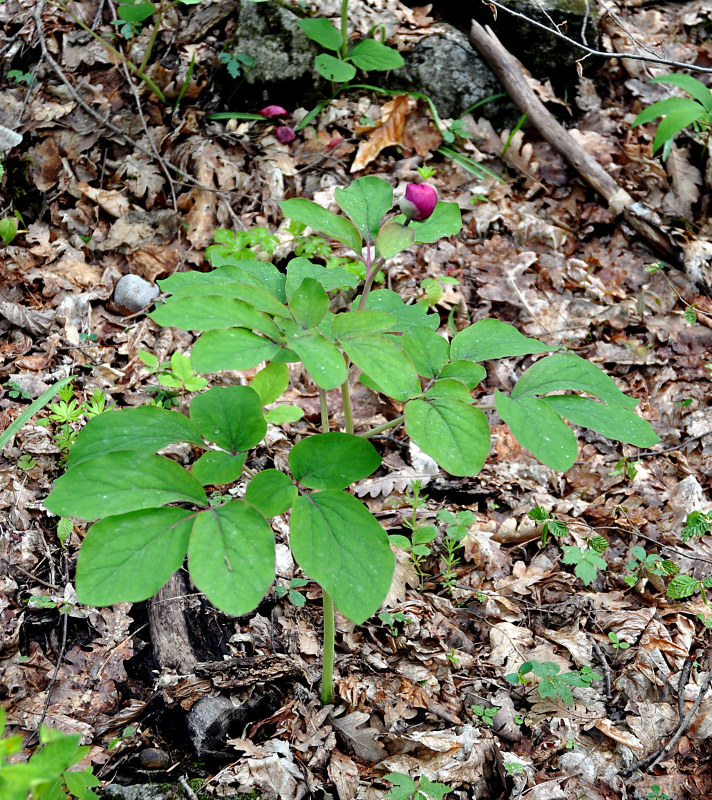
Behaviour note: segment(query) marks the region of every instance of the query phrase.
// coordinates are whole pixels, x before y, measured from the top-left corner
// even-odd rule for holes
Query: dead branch
[[[636,202],[626,190],[619,186],[595,159],[579,145],[565,128],[557,122],[527,83],[520,64],[501,44],[490,28],[486,29],[473,20],[470,35],[470,44],[489,65],[513,101],[548,143],[567,160],[583,180],[606,200],[610,212],[615,216],[622,215],[625,221],[660,255],[670,262],[677,264],[683,263],[681,253],[670,241],[661,228],[656,214],[641,202]]]

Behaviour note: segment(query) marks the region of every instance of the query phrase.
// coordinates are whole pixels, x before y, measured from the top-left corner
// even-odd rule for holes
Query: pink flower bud
[[[436,189],[428,184],[417,184],[409,183],[406,188],[405,196],[400,202],[400,208],[403,213],[409,220],[422,221],[428,219],[433,212],[438,201]]]
[[[267,118],[271,118],[283,116],[287,116],[287,111],[282,107],[278,105],[268,105],[259,111],[258,113]]]
[[[296,134],[292,128],[288,126],[281,126],[276,129],[276,136],[279,141],[283,143],[288,143],[295,139]]]

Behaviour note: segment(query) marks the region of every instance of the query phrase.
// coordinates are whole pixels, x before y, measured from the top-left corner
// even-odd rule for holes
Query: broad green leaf
[[[465,360],[478,362],[490,359],[545,352],[555,349],[548,346],[536,339],[524,336],[513,326],[494,319],[486,319],[475,323],[456,334],[452,339],[450,353],[452,360]]]
[[[129,450],[147,453],[154,453],[169,444],[180,442],[202,445],[200,433],[191,421],[180,413],[155,406],[142,406],[140,407],[108,411],[98,416],[91,418],[80,432],[68,455],[68,467],[71,468],[85,460],[121,450]]]
[[[341,60],[329,54],[321,54],[315,57],[314,63],[316,70],[320,75],[328,80],[340,83],[345,83],[353,79],[356,74],[356,70],[351,64]]]
[[[365,310],[386,312],[395,316],[398,321],[398,326],[395,330],[406,331],[419,326],[428,327],[436,331],[440,324],[439,314],[429,314],[427,309],[418,304],[407,305],[396,292],[386,289],[370,291],[365,304]],[[353,303],[354,310],[358,305],[358,298]]]
[[[261,402],[263,406],[271,403],[277,400],[286,390],[289,384],[289,370],[286,364],[276,363],[270,363],[256,374],[250,383],[250,387],[258,393]]]
[[[594,395],[608,404],[631,410],[637,405],[638,400],[628,396],[619,390],[612,378],[592,363],[572,353],[562,353],[548,356],[535,363],[523,373],[511,393],[512,399],[561,391],[574,390]]]
[[[357,252],[361,251],[362,244],[361,237],[357,229],[350,221],[323,208],[314,202],[303,198],[295,198],[281,202],[280,206],[285,217],[299,221],[309,226],[314,230],[325,234],[347,245]]]
[[[402,347],[410,357],[419,375],[428,378],[435,377],[449,360],[449,346],[447,341],[433,330],[423,327],[418,327],[406,332],[402,338]]]
[[[309,39],[316,42],[326,49],[339,52],[341,45],[341,34],[332,24],[328,19],[320,18],[315,19],[304,19],[300,20],[296,23],[305,33]]]
[[[438,378],[451,378],[462,381],[468,388],[471,392],[486,376],[486,369],[480,364],[462,360],[457,360],[445,365],[439,374]]]
[[[423,394],[423,399],[450,398],[454,398],[462,400],[469,404],[472,402],[469,391],[466,385],[459,380],[451,379],[441,379],[435,381]]]
[[[314,381],[320,388],[328,390],[333,389],[344,383],[348,375],[345,361],[342,352],[317,331],[303,331],[293,324],[289,326],[286,320],[283,324],[288,346],[297,353]]]
[[[415,239],[415,230],[411,227],[406,227],[402,224],[394,220],[390,220],[383,225],[378,234],[376,240],[376,247],[380,255],[384,258],[390,258],[405,250],[413,244]]]
[[[280,345],[243,328],[209,331],[201,335],[194,345],[191,356],[193,366],[197,371],[206,373],[217,372],[224,370],[244,370],[252,368],[263,361],[272,359],[281,349]]]
[[[378,610],[390,587],[395,562],[385,531],[362,503],[352,496],[339,491],[327,490],[306,496],[299,496],[295,501],[290,520],[290,541],[294,557],[306,574],[320,584],[330,595],[339,611],[356,624],[361,624]]]
[[[264,312],[279,318],[289,316],[289,310],[274,294],[270,288],[259,281],[251,282],[247,280],[231,280],[218,283],[198,284],[188,291],[175,293],[165,302],[169,306],[189,298],[199,298],[218,295],[225,298],[231,298],[242,301],[256,310]]]
[[[264,414],[266,422],[276,425],[281,425],[299,420],[305,415],[303,409],[293,405],[283,405],[275,408],[266,410]]]
[[[195,519],[188,549],[189,567],[190,576],[195,584],[217,608],[235,616],[247,614],[257,606],[274,579],[275,561],[274,535],[261,513],[244,501],[237,500],[201,512]]]
[[[397,400],[404,401],[411,397],[417,382],[417,373],[410,358],[396,341],[384,335],[376,334],[343,339],[341,344],[350,359],[364,372],[373,379],[384,393]]]
[[[669,584],[666,592],[667,596],[673,599],[682,599],[690,596],[699,590],[700,582],[691,576],[682,574],[674,576]]]
[[[693,108],[696,104],[688,98],[671,97],[654,103],[650,106],[642,111],[635,119],[631,125],[631,128],[651,122],[659,117],[668,115],[675,112]]]
[[[618,406],[605,405],[588,398],[575,395],[555,395],[542,398],[553,410],[574,424],[589,428],[611,439],[633,444],[639,447],[651,447],[661,441],[649,423],[634,412]]]
[[[578,451],[576,436],[555,411],[543,400],[536,397],[526,396],[515,400],[497,390],[495,396],[496,409],[500,417],[506,422],[517,441],[531,452],[540,461],[553,469],[565,471],[571,467],[576,459]]]
[[[427,401],[418,399],[410,401],[405,407],[406,431],[413,441],[445,470],[454,476],[474,476],[481,470],[489,453],[491,444],[489,426],[485,414],[461,399],[447,399]]]
[[[286,294],[289,301],[305,278],[311,278],[319,282],[326,292],[344,288],[355,288],[358,284],[358,279],[346,270],[339,268],[329,268],[314,263],[304,257],[298,257],[291,260],[287,266]]]
[[[157,282],[162,291],[170,293],[175,297],[187,295],[191,296],[201,292],[211,294],[216,293],[208,288],[234,283],[247,283],[270,292],[280,302],[285,302],[285,277],[273,264],[252,259],[235,259],[225,247],[226,252],[222,254],[218,251],[209,259],[216,269],[206,273],[195,271],[177,273]]]
[[[156,10],[156,6],[152,3],[148,2],[142,2],[137,4],[127,3],[119,3],[117,14],[119,18],[125,21],[135,23],[139,23],[153,15]]]
[[[338,205],[351,220],[359,231],[364,240],[373,242],[378,234],[380,223],[383,217],[393,207],[393,190],[390,184],[383,179],[372,176],[365,176],[353,181],[345,188],[340,187],[335,189],[334,197]]]
[[[304,278],[302,282],[291,298],[289,304],[293,317],[302,328],[307,329],[316,327],[325,317],[329,309],[329,299],[323,287],[315,280],[311,278]]]
[[[409,224],[415,232],[415,243],[433,243],[442,238],[456,235],[462,227],[461,213],[457,203],[443,202],[438,202],[431,216],[422,222],[414,221]],[[395,221],[401,223],[406,219],[402,214],[395,217]]]
[[[124,602],[139,602],[153,596],[182,565],[186,554],[195,512],[179,508],[150,508],[120,515],[107,517],[91,526],[81,545],[77,562],[76,583],[78,598],[83,605],[104,606]]]
[[[658,76],[652,79],[651,82],[666,83],[674,84],[681,88],[698,101],[705,109],[708,113],[712,114],[712,94],[707,86],[697,79],[689,75],[683,74],[669,74]]]
[[[202,331],[240,327],[257,330],[273,337],[278,337],[278,330],[270,318],[258,311],[250,303],[221,294],[214,294],[206,296],[197,295],[172,299],[155,309],[149,316],[161,326],[176,327],[186,330],[198,330]]]
[[[366,439],[355,435],[337,432],[328,432],[304,438],[291,449],[289,455],[289,467],[293,477],[304,486],[313,489],[343,489],[355,481],[370,476],[380,465],[382,459],[372,444]]]
[[[653,143],[653,152],[656,152],[666,141],[671,139],[678,133],[695,121],[703,119],[705,114],[704,108],[694,101],[690,101],[690,107],[667,114],[658,125]]]
[[[45,502],[45,506],[55,514],[89,520],[159,506],[173,502],[188,502],[202,505],[207,502],[204,490],[198,481],[176,463],[164,457],[129,451],[121,451],[83,461],[70,469],[56,481],[53,490]]]
[[[358,311],[342,312],[335,316],[331,328],[333,336],[340,339],[367,334],[381,333],[395,330],[399,327],[395,316],[384,312],[366,311]]]
[[[275,469],[266,469],[256,474],[248,484],[245,495],[245,501],[254,506],[267,518],[276,516],[284,513],[290,509],[297,495],[297,488],[287,475]]]
[[[398,51],[379,42],[374,39],[365,39],[355,45],[348,55],[348,59],[358,68],[367,71],[385,71],[402,67],[405,63],[403,58]]]
[[[193,464],[191,468],[191,473],[203,486],[212,485],[225,485],[233,482],[238,479],[241,475],[246,456],[245,452],[234,454],[220,450],[209,450],[201,455]]]
[[[224,387],[213,387],[205,393],[194,397],[190,407],[190,417],[205,439],[212,441],[228,452],[235,453],[248,450],[258,444],[266,433],[266,425],[262,412],[262,405],[258,393],[248,386],[235,385]]]

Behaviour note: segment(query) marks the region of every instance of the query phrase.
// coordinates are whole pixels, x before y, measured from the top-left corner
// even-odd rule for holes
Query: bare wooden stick
[[[563,126],[558,123],[528,85],[519,63],[501,44],[490,28],[484,28],[473,19],[470,34],[470,44],[489,65],[513,101],[548,143],[567,160],[583,180],[606,200],[610,212],[615,216],[622,215],[625,221],[660,255],[673,264],[682,264],[682,255],[663,231],[655,213],[641,202],[636,202],[571,135]]]

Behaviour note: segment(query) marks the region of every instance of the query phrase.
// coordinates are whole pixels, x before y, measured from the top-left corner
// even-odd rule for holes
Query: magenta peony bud
[[[278,105],[268,105],[259,111],[258,113],[267,118],[271,118],[283,116],[287,116],[287,111],[282,107]]]
[[[406,188],[405,196],[400,202],[400,208],[403,213],[409,220],[422,221],[428,219],[433,212],[438,201],[436,189],[428,184],[417,184],[409,183]]]
[[[295,139],[296,134],[292,128],[288,126],[281,126],[276,129],[276,136],[279,141],[283,143],[288,143]]]

